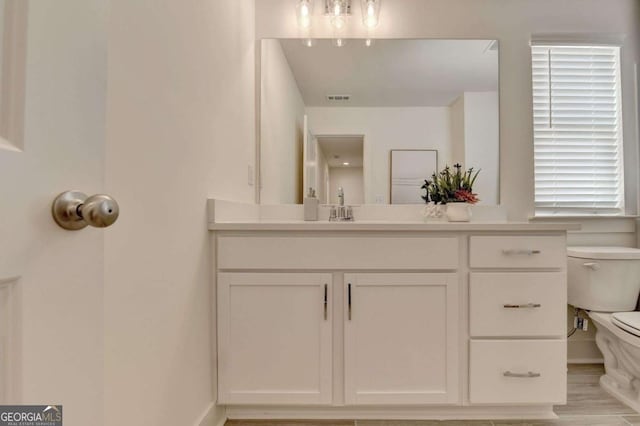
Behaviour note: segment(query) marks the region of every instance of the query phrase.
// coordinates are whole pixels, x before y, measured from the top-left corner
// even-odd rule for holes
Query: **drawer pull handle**
[[[324,320],[326,321],[328,317],[328,285],[326,284],[324,284],[324,307],[323,305],[324,311]]]
[[[516,378],[537,378],[541,377],[541,373],[535,373],[530,371],[527,373],[521,374],[523,373],[513,373],[509,371],[507,371],[503,373],[504,378],[505,377]]]
[[[505,304],[502,306],[506,309],[530,309],[541,308],[542,306],[541,304],[537,303],[529,303],[527,304]]]
[[[541,254],[541,250],[537,250],[515,249],[503,249],[503,254],[508,256],[521,255],[531,256],[534,255]]]

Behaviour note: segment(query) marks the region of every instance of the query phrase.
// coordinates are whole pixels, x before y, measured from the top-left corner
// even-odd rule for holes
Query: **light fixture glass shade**
[[[347,43],[346,39],[342,38],[337,38],[333,39],[333,45],[336,47],[344,47]]]
[[[365,41],[365,45],[366,47],[370,47],[373,46],[374,42],[375,41],[371,38],[367,38]]]
[[[339,30],[343,29],[346,25],[347,21],[347,18],[350,13],[350,0],[326,0],[326,12],[330,19],[330,22],[334,29]]]
[[[296,7],[296,12],[298,24],[301,28],[306,29],[310,28],[313,11],[313,0],[299,0],[298,4]]]
[[[381,0],[361,0],[362,5],[362,9],[363,23],[367,28],[376,28],[379,22],[379,17],[381,4]]]

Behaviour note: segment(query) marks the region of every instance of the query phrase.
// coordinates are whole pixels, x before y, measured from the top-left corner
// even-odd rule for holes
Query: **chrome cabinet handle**
[[[512,373],[511,371],[507,371],[503,373],[504,378],[505,377],[516,378],[538,378],[542,376],[540,375],[542,374],[529,371],[528,373]]]
[[[503,249],[502,252],[505,255],[511,256],[516,255],[523,255],[530,256],[534,255],[541,254],[541,250],[516,249]]]
[[[505,304],[502,306],[506,309],[528,309],[541,308],[541,304],[535,303],[530,303],[526,304]]]
[[[351,283],[349,283],[348,286],[348,320],[351,321],[352,317],[352,298]]]
[[[328,315],[328,285],[326,284],[324,284],[324,302],[323,306],[324,312],[324,319],[326,322]]]

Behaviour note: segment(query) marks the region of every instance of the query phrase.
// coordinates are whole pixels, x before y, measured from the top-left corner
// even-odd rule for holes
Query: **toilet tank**
[[[617,247],[568,247],[568,303],[580,309],[601,312],[614,312],[635,311],[640,291],[640,249]]]

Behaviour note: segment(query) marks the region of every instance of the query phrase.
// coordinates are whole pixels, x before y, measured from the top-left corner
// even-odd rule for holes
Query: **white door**
[[[330,404],[332,397],[332,343],[331,274],[220,273],[218,277],[218,343],[219,347],[218,366],[218,402],[222,404]]]
[[[51,202],[58,193],[73,188],[91,194],[103,192],[107,54],[106,31],[106,0],[74,0],[54,1],[0,0],[4,12],[0,27],[4,39],[0,49],[2,57],[2,94],[11,91],[11,97],[2,96],[2,140],[0,144],[0,276],[2,315],[10,315],[11,319],[1,322],[1,351],[3,398],[0,403],[60,404],[64,406],[64,425],[103,425],[103,234],[109,230],[88,229],[72,232],[59,228],[50,217]]]
[[[459,360],[458,355],[458,279],[456,274],[425,273],[421,274],[345,274],[345,400],[348,405],[372,404],[381,405],[436,404],[454,404],[460,400],[458,389]]]

